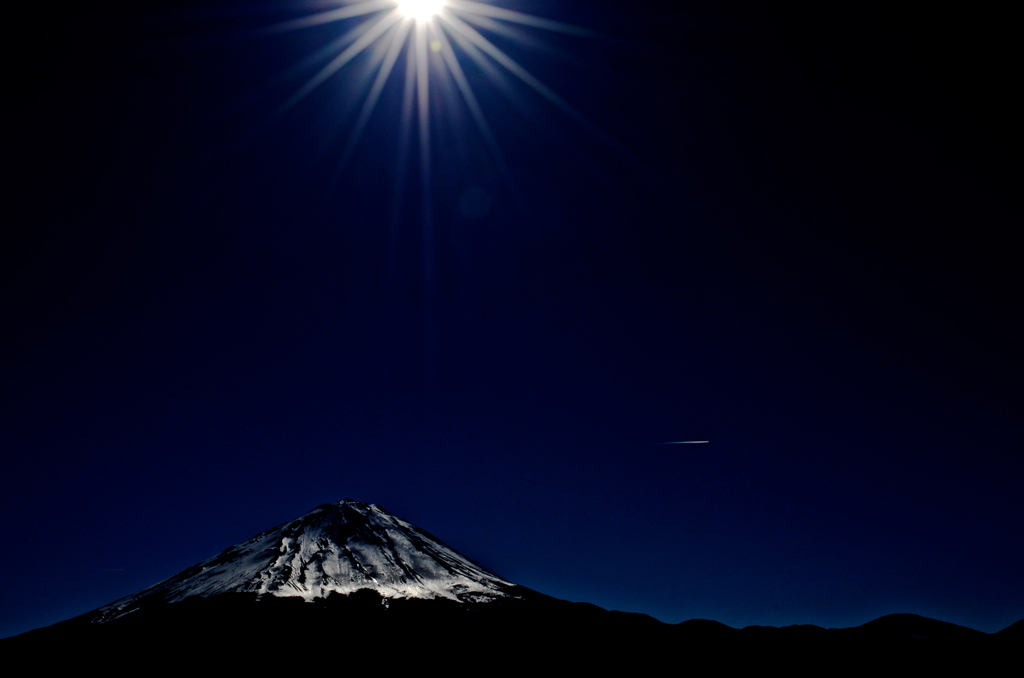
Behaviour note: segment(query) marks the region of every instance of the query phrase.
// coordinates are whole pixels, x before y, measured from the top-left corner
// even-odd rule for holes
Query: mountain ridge
[[[510,595],[514,585],[479,566],[428,533],[388,513],[377,505],[345,499],[335,503],[323,504],[294,519],[264,531],[139,592],[98,608],[94,622],[104,623],[133,612],[144,604],[181,602],[192,596],[208,597],[229,593],[254,593],[258,596],[297,597],[309,602],[333,594],[347,595],[366,589],[377,591],[384,598],[444,598],[465,602],[481,602]]]
[[[280,656],[281,648],[312,648],[316,653],[347,647],[348,661],[367,669],[384,657],[434,656],[442,648],[457,647],[460,661],[473,663],[501,661],[526,669],[539,663],[570,668],[635,670],[638,665],[658,671],[664,661],[676,661],[682,648],[689,656],[743,668],[764,660],[786,663],[799,673],[813,674],[836,656],[854,657],[854,663],[868,670],[883,661],[912,666],[959,667],[969,671],[1009,656],[1019,645],[1023,621],[993,635],[913,614],[890,614],[857,627],[833,630],[811,625],[733,628],[715,621],[697,619],[669,625],[645,614],[609,611],[589,603],[572,603],[508,582],[458,553],[433,536],[371,504],[346,500],[321,506],[255,536],[150,587],[75,618],[0,641],[0,647],[11,653],[51,654],[50,647],[62,648],[58,662],[70,665],[117,660],[131,666],[145,665],[158,655],[185,671],[198,657],[226,668],[288,669],[294,661],[291,650]]]

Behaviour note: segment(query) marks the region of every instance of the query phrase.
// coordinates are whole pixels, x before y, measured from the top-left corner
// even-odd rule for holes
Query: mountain
[[[916,670],[937,668],[982,672],[1019,653],[1020,624],[993,635],[910,614],[889,615],[854,629],[826,629],[814,626],[731,628],[718,622],[694,620],[670,626],[645,615],[609,611],[593,605],[558,600],[507,581],[462,556],[431,535],[371,504],[347,500],[318,507],[306,514],[253,537],[140,592],[73,619],[0,642],[5,657],[41,659],[52,668],[102,666],[107,673],[208,670],[265,673],[336,666],[343,670],[396,672],[434,663],[449,673],[475,673],[492,666],[518,670],[656,671],[704,668],[745,671],[771,665],[799,675],[817,675],[842,668]]]
[[[302,516],[264,532],[143,591],[100,608],[91,619],[95,622],[109,622],[153,604],[181,602],[195,596],[203,598],[238,593],[301,599],[309,603],[335,594],[345,596],[358,592],[375,592],[385,599],[443,599],[460,602],[486,602],[513,595],[514,585],[481,568],[423,531],[373,505],[345,499],[337,503],[322,505]]]

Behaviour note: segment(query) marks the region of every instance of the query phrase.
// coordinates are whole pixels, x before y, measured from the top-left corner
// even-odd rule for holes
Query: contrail
[[[678,441],[666,442],[658,443],[663,445],[676,444],[705,444],[710,442],[706,440],[692,440],[690,441]]]

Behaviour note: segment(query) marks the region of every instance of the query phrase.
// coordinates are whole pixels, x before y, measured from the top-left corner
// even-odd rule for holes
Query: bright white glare
[[[439,13],[446,3],[446,0],[398,0],[398,8],[403,15],[419,22],[425,22],[429,20]]]
[[[514,104],[520,95],[510,89],[509,75],[603,138],[607,136],[483,34],[493,33],[510,40],[520,37],[514,25],[589,37],[598,37],[585,29],[499,7],[484,0],[292,0],[329,6],[325,9],[276,25],[275,31],[297,30],[358,19],[359,23],[317,52],[315,59],[327,56],[329,60],[282,104],[278,116],[293,107],[358,58],[364,58],[361,94],[362,104],[338,164],[339,168],[347,166],[389,81],[404,80],[398,136],[401,149],[407,149],[415,134],[419,143],[420,169],[424,200],[429,197],[432,166],[431,139],[437,134],[431,130],[442,109],[439,94],[449,95],[445,105],[454,105],[459,98],[483,139],[495,166],[505,166],[498,142],[491,130],[482,106],[463,67],[463,62],[476,66]]]

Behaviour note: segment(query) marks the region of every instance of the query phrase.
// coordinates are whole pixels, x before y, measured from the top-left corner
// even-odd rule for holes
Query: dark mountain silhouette
[[[505,581],[450,549],[436,538],[372,505],[347,500],[322,507],[229,549],[139,593],[70,620],[1,641],[4,656],[27,659],[55,668],[97,667],[117,674],[153,670],[194,671],[403,671],[432,666],[445,672],[466,673],[493,669],[591,671],[777,670],[804,675],[831,673],[838,669],[895,670],[988,670],[1018,654],[1024,630],[1022,621],[994,635],[911,614],[892,614],[852,629],[828,629],[807,625],[734,629],[715,621],[693,620],[670,626],[644,614],[609,611],[590,604],[565,602]]]

